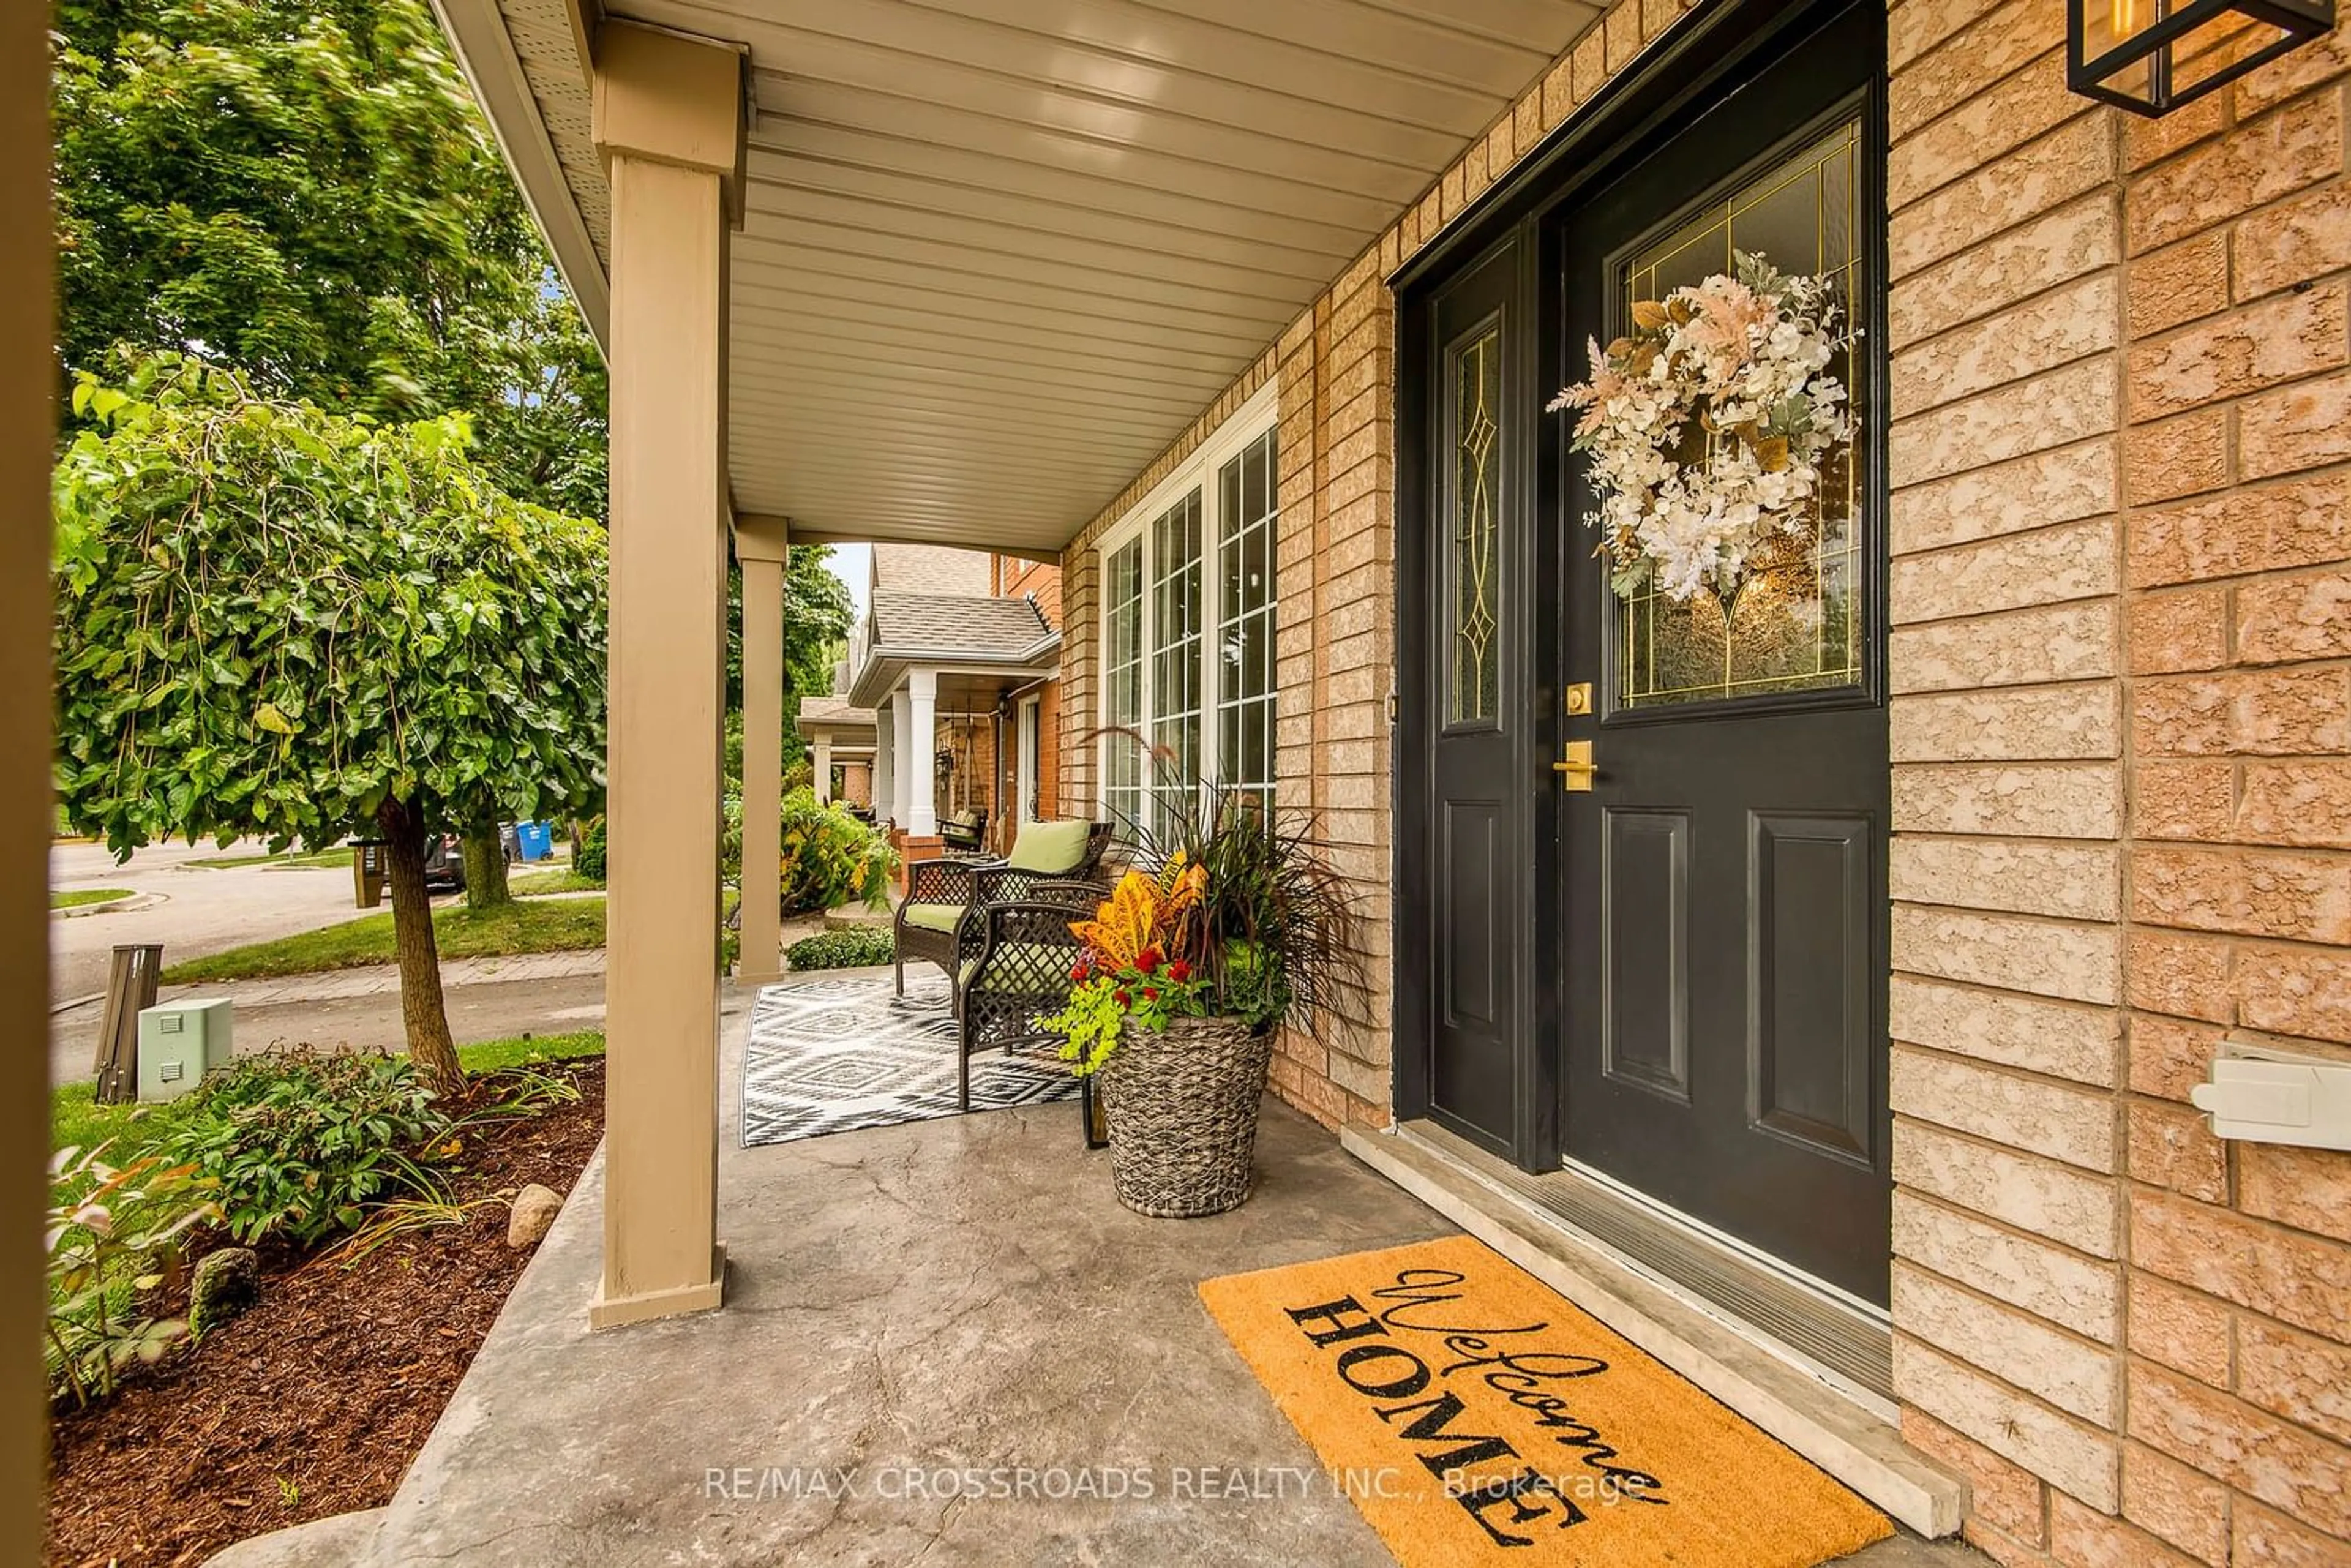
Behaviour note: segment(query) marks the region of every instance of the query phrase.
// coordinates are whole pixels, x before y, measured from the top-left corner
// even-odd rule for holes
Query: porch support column
[[[765,517],[737,518],[735,550],[742,570],[743,772],[740,943],[737,978],[745,983],[768,983],[779,978],[780,805],[782,775],[784,580],[788,549],[785,520]]]
[[[603,1271],[588,1315],[594,1329],[718,1306],[725,1260],[716,1235],[718,1005],[719,846],[726,601],[725,375],[729,230],[738,213],[744,110],[743,59],[737,48],[612,22],[597,37],[591,127],[611,187],[610,550],[608,1059]]]
[[[813,771],[816,798],[820,802],[830,803],[833,798],[831,780],[832,761],[831,731],[820,731],[813,746]]]
[[[936,671],[917,668],[909,673],[909,711],[907,727],[911,734],[908,774],[911,789],[907,831],[911,836],[926,838],[937,835],[935,707]]]
[[[868,804],[880,822],[894,826],[894,744],[892,699],[885,697],[876,708],[875,751],[870,782]]]
[[[913,823],[913,782],[921,770],[921,759],[915,752],[912,705],[908,692],[894,692],[889,703],[892,728],[892,819],[896,825],[911,836],[917,832]],[[923,832],[935,832],[935,823]]]

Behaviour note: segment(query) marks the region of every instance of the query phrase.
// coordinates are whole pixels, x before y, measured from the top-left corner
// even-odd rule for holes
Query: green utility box
[[[230,998],[188,998],[147,1008],[138,1014],[138,1097],[141,1102],[166,1101],[192,1092],[210,1070],[227,1061],[232,1052],[234,1003]]]

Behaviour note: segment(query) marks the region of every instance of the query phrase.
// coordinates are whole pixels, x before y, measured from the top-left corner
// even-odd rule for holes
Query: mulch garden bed
[[[114,1397],[83,1411],[63,1410],[54,1419],[47,1562],[53,1565],[171,1565],[200,1563],[230,1542],[312,1519],[386,1504],[455,1390],[531,1254],[506,1246],[507,1206],[486,1204],[465,1225],[400,1237],[349,1269],[287,1249],[261,1249],[261,1299],[248,1312],[130,1378]],[[603,1062],[590,1060],[540,1070],[572,1074],[582,1097],[474,1139],[450,1185],[461,1201],[514,1190],[534,1181],[568,1194],[602,1132]]]

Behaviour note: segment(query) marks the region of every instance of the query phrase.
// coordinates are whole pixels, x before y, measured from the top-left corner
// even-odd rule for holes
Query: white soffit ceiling
[[[606,14],[748,45],[755,79],[747,213],[733,258],[730,465],[736,506],[820,537],[916,539],[1050,553],[1099,512],[1598,16],[1579,0],[1455,0],[1437,7],[1352,0],[622,0]],[[499,0],[514,47],[580,216],[601,253],[610,220],[601,173],[577,119],[586,105],[559,0]]]

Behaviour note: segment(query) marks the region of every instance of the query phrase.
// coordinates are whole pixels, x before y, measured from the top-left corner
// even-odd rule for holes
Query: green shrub
[[[397,1192],[437,1198],[440,1189],[424,1165],[425,1150],[452,1133],[453,1125],[405,1057],[329,1054],[296,1049],[241,1059],[205,1079],[182,1124],[161,1145],[162,1155],[214,1181],[225,1224],[241,1242],[280,1234],[300,1246],[362,1223],[368,1207]]]
[[[781,913],[788,914],[826,910],[856,901],[882,907],[898,858],[883,833],[834,804],[818,803],[811,789],[800,787],[783,795],[780,811],[780,876]],[[725,807],[724,870],[731,880],[740,876],[743,808],[738,795],[728,794]]]
[[[581,875],[601,881],[606,878],[607,842],[605,820],[600,817],[585,830],[574,867]]]
[[[106,1145],[85,1152],[68,1147],[56,1153],[51,1166],[52,1204],[46,1230],[48,1307],[44,1333],[45,1360],[52,1395],[83,1405],[113,1393],[118,1376],[134,1362],[152,1362],[188,1330],[184,1321],[158,1319],[141,1309],[140,1300],[177,1275],[183,1256],[182,1239],[195,1225],[219,1218],[194,1170],[149,1155],[119,1168],[105,1163]]]
[[[887,925],[862,925],[824,932],[792,944],[786,952],[789,969],[812,970],[889,965],[894,958],[894,936]]]

